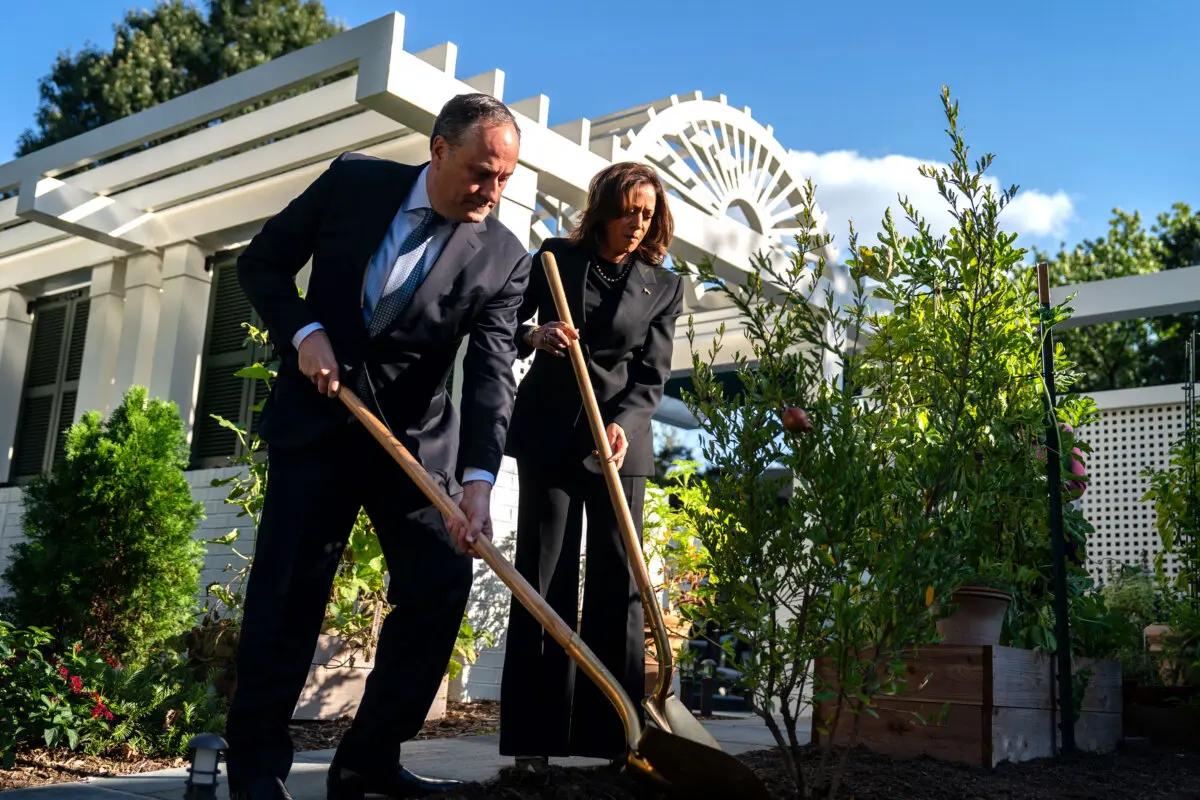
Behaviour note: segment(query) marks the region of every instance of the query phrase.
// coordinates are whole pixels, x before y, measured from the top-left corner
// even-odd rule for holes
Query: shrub
[[[47,629],[63,641],[81,641],[96,649],[106,648],[130,663],[141,663],[166,640],[185,631],[192,621],[203,547],[191,538],[203,509],[193,498],[184,473],[187,463],[187,438],[175,404],[148,399],[145,388],[132,387],[106,423],[96,411],[88,413],[67,432],[65,457],[50,473],[33,480],[25,495],[24,528],[27,541],[15,545],[13,559],[3,576],[13,591],[15,620],[20,625]]]
[[[185,755],[187,742],[195,733],[223,729],[225,706],[208,681],[197,679],[176,653],[159,653],[143,667],[126,669],[110,656],[76,644],[54,649],[54,636],[38,628],[22,629],[0,622],[0,768],[11,768],[17,748],[41,746],[83,751],[95,755],[120,750],[121,757],[156,757]]]
[[[49,633],[41,629],[17,630],[7,623],[0,622],[0,767],[11,768],[18,745],[35,743],[53,747],[63,744],[73,748],[102,735],[107,709],[104,703],[84,681],[80,673],[84,660],[73,647],[67,660],[46,657],[42,650],[54,640]]]
[[[740,393],[727,395],[711,364],[722,345],[719,336],[708,359],[693,354],[694,391],[684,398],[708,435],[703,454],[712,466],[705,501],[687,507],[703,548],[708,575],[693,591],[701,601],[701,615],[719,631],[734,635],[723,643],[728,663],[739,671],[751,706],[772,732],[800,797],[836,796],[850,748],[827,749],[808,786],[800,769],[801,721],[812,701],[821,733],[857,728],[857,719],[872,714],[876,696],[897,692],[903,680],[900,653],[905,647],[933,640],[935,630],[931,604],[950,589],[950,542],[943,537],[930,537],[917,499],[909,493],[888,449],[897,438],[919,436],[918,427],[895,426],[885,411],[858,394],[866,374],[857,336],[868,318],[867,289],[861,275],[854,276],[851,299],[834,297],[831,282],[838,279],[816,255],[828,240],[808,233],[797,237],[798,250],[780,267],[760,257],[742,287],[723,280],[709,265],[698,265],[697,274],[731,299],[751,352],[734,354]],[[816,216],[814,189],[809,184],[798,226],[807,230]],[[793,407],[805,408],[812,428],[803,433],[783,421]]]

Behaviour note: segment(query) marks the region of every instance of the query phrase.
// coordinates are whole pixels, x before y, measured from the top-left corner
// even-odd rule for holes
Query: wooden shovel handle
[[[651,618],[651,627],[658,653],[659,668],[657,684],[653,697],[661,704],[670,692],[670,682],[673,669],[673,657],[661,608],[654,594],[641,546],[616,465],[610,461],[612,453],[580,342],[576,339],[569,344],[569,353],[601,463],[610,497],[625,545],[630,566],[644,603]],[[543,267],[560,320],[575,329],[554,254],[547,251],[542,254]]]
[[[612,674],[579,638],[574,629],[563,621],[486,536],[480,536],[472,545],[475,551],[509,588],[521,603],[564,649],[567,653],[602,690],[617,710],[624,723],[629,750],[636,750],[641,734],[635,706]],[[447,519],[466,519],[465,513],[391,432],[362,402],[349,388],[342,384],[338,397],[368,431],[389,453],[424,494]]]

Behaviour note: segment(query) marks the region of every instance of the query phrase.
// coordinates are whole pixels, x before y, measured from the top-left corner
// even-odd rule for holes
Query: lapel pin
[[[648,287],[643,287],[642,290],[644,294],[649,295],[651,294],[651,289]]]

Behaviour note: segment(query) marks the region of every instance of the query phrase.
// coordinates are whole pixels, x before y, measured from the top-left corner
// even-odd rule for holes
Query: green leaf
[[[252,379],[269,380],[276,376],[262,364],[254,364],[238,370],[234,373],[236,377]]]

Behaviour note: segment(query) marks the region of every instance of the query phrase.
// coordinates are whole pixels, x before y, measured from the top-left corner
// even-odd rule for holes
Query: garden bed
[[[133,753],[114,753],[107,757],[87,756],[63,750],[50,751],[40,748],[19,753],[13,770],[0,770],[0,791],[57,783],[80,781],[90,778],[135,774],[184,766],[184,759],[144,759]],[[428,722],[416,738],[421,739],[441,739],[499,732],[499,703],[487,701],[477,701],[470,703],[450,702],[445,716],[439,720]],[[350,719],[322,722],[295,722],[289,728],[297,750],[310,751],[335,748],[350,724]]]
[[[1038,800],[1049,797],[1065,800],[1181,800],[1200,796],[1200,755],[1169,750],[1123,749],[1109,755],[1090,755],[1068,760],[1038,760],[1015,764],[1006,763],[993,770],[926,759],[894,760],[860,748],[852,754],[844,787],[838,797],[859,800]],[[612,769],[550,769],[538,774],[507,769],[496,780],[444,798],[448,800],[483,800],[490,797],[511,800],[564,800],[568,798],[658,800],[665,796]],[[782,764],[772,751],[757,751],[740,757],[760,775],[776,798],[791,798],[793,789],[783,770]],[[811,774],[820,756],[817,748],[805,748],[803,763],[806,773]]]
[[[1124,736],[1129,737],[1145,737],[1155,746],[1200,749],[1200,687],[1145,686],[1127,682],[1123,688],[1124,712]]]

